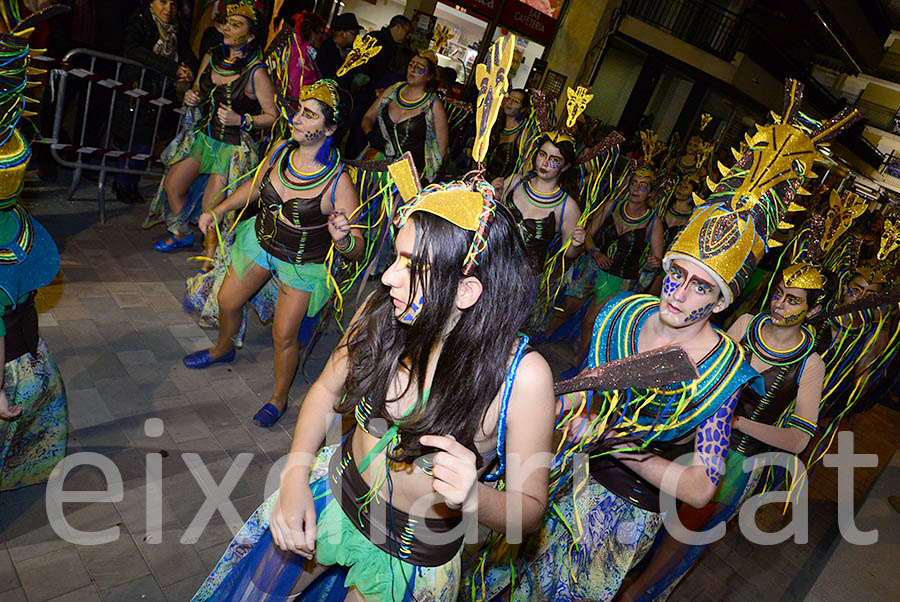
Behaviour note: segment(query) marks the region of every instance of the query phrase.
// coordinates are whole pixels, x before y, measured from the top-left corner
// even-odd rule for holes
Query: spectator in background
[[[299,98],[301,88],[316,82],[322,77],[316,61],[317,53],[325,38],[326,30],[326,22],[321,16],[315,13],[305,11],[300,15],[295,17],[295,30],[298,34],[292,43],[288,65],[288,93],[293,98]]]
[[[336,80],[341,86],[349,90],[349,85],[337,78],[337,71],[341,67],[361,28],[354,13],[344,13],[333,18],[331,28],[331,36],[325,39],[318,51],[316,60],[323,78]]]
[[[178,9],[176,0],[150,0],[129,17],[125,30],[124,56],[139,62],[149,68],[141,82],[139,69],[127,64],[122,70],[122,81],[142,88],[152,95],[177,100],[173,82],[179,82],[187,86],[193,81],[198,62],[189,47],[188,32],[178,21]],[[147,102],[139,102],[129,96],[119,95],[112,124],[115,146],[121,149],[150,154],[157,140],[152,139],[158,109]],[[123,202],[143,202],[138,187],[139,175],[117,174],[114,183],[116,199]],[[162,111],[156,139],[170,140],[177,122],[175,113]],[[146,168],[146,161],[120,160],[119,166],[137,169]],[[131,131],[133,121],[135,130],[132,138]],[[133,118],[136,109],[138,113],[136,122]],[[129,139],[133,144],[128,149]]]
[[[347,156],[357,156],[367,145],[366,135],[361,128],[361,120],[366,111],[376,99],[378,91],[388,87],[383,83],[399,49],[406,44],[412,27],[411,21],[403,15],[395,15],[387,26],[368,34],[375,39],[382,50],[360,68],[360,73],[354,76],[354,83],[359,87],[354,94],[355,105],[349,121],[351,128],[347,144]],[[395,78],[391,83],[399,81]],[[406,62],[402,69],[406,69]]]

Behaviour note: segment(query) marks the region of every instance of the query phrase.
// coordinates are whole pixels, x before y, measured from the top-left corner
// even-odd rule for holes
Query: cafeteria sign
[[[501,24],[530,38],[546,46],[552,41],[556,25],[556,20],[544,13],[518,0],[507,0],[500,20]],[[481,0],[486,3],[492,0]]]

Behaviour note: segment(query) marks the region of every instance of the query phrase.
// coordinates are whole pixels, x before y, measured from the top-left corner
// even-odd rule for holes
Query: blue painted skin
[[[680,283],[674,281],[671,276],[667,275],[664,280],[663,284],[662,295],[667,297],[671,297],[678,288]]]
[[[703,307],[696,309],[689,314],[685,319],[685,323],[692,323],[698,321],[703,318],[707,316],[715,305],[715,301]]]
[[[401,323],[412,324],[415,320],[418,314],[421,312],[424,301],[424,295],[420,295],[417,300],[409,305],[405,312],[401,315],[400,319]]]
[[[739,396],[739,390],[711,417],[702,423],[698,430],[696,446],[701,462],[706,468],[706,474],[714,485],[718,486],[725,471],[725,459],[731,433],[732,415]]]
[[[304,133],[307,141],[315,141],[319,139],[324,135],[324,131],[319,129],[312,130],[314,131]]]

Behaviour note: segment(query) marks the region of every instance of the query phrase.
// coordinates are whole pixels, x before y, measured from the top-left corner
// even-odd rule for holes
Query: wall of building
[[[356,15],[357,19],[362,26],[368,30],[380,29],[381,27],[386,26],[392,17],[398,14],[405,14],[407,3],[403,0],[376,0],[376,4],[372,4],[364,0],[345,0],[341,13],[352,13]]]
[[[574,87],[584,64],[586,54],[595,40],[595,34],[602,37],[609,25],[609,13],[612,7],[619,3],[615,0],[570,0],[569,5],[558,24],[556,35],[547,57],[548,69],[558,72],[566,76],[567,85]]]
[[[594,96],[585,113],[605,123],[617,124],[625,107],[646,58],[646,54],[637,49],[616,41],[608,46],[602,63],[594,80],[591,92]]]

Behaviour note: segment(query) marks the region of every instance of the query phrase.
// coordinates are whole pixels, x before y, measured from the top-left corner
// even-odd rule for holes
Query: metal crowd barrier
[[[165,173],[159,158],[152,154],[164,110],[180,113],[178,129],[184,117],[184,108],[164,97],[173,84],[166,78],[162,78],[162,88],[157,96],[143,89],[147,72],[152,70],[139,62],[123,57],[78,47],[68,53],[61,61],[43,56],[34,57],[37,66],[54,70],[52,76],[59,79],[52,136],[41,141],[50,145],[51,155],[58,164],[73,169],[72,183],[67,192],[67,200],[71,200],[79,186],[84,170],[99,172],[97,181],[99,214],[101,223],[105,221],[104,187],[108,173],[160,177]],[[80,127],[77,123],[70,144],[59,143],[62,134],[64,113],[69,110],[66,94],[69,89],[68,81],[73,77],[85,80],[86,86],[76,108],[76,115],[81,115]],[[117,100],[121,96],[128,96],[134,107],[128,137],[126,149],[111,148],[112,130]],[[153,133],[149,141],[134,139],[142,104],[155,106]],[[91,102],[96,98],[99,103],[105,102],[104,94],[96,85],[111,91],[105,124],[88,122],[92,112]],[[127,65],[139,68],[140,76],[136,87],[120,81],[122,68]],[[103,132],[102,147],[86,145],[89,128],[95,128],[94,133]],[[120,159],[147,162],[146,168],[120,167],[115,163]],[[135,144],[144,143],[151,149],[149,153],[134,152]],[[72,59],[87,57],[87,66],[75,66]],[[74,161],[64,158],[60,152],[73,152],[77,155]],[[103,73],[98,73],[98,60],[103,61],[100,65]]]

